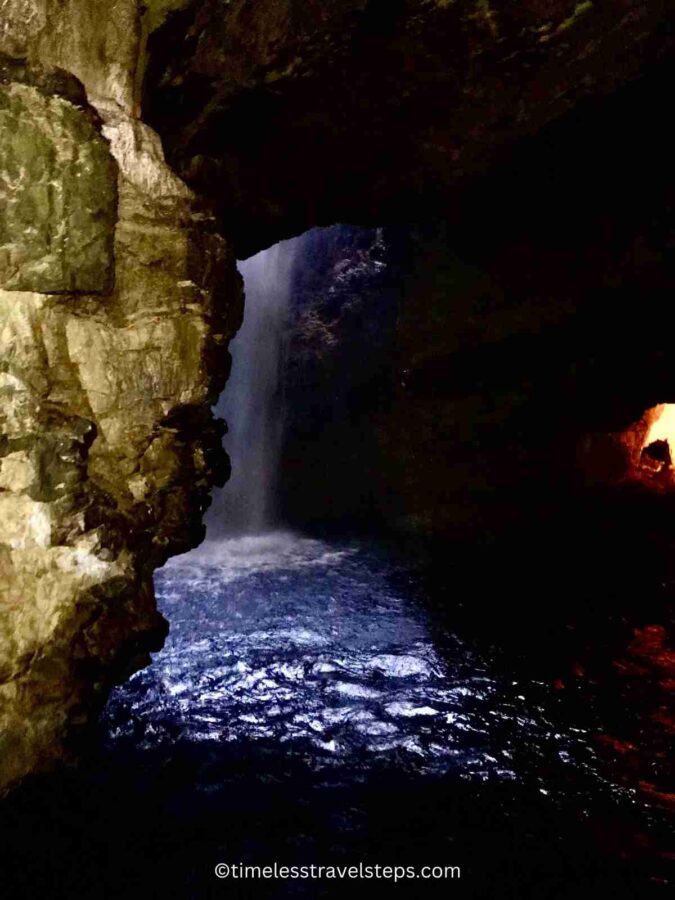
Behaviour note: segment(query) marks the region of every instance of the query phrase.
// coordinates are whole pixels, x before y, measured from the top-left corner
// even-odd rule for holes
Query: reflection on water
[[[594,755],[584,731],[559,733],[540,704],[544,685],[522,685],[497,674],[451,634],[438,646],[430,623],[415,598],[414,576],[374,549],[360,545],[333,545],[283,534],[227,540],[169,564],[156,579],[161,607],[172,625],[170,638],[152,667],[141,672],[115,694],[107,712],[111,741],[137,741],[139,747],[154,747],[175,740],[176,732],[189,741],[233,742],[266,739],[291,747],[311,765],[367,768],[387,756],[414,772],[452,773],[462,779],[533,779],[544,794],[553,787],[546,781],[551,768],[573,765],[597,779]]]
[[[0,827],[3,873],[14,897],[52,897],[271,898],[361,896],[357,883],[217,884],[212,871],[216,862],[340,865],[360,863],[461,865],[462,882],[452,884],[452,896],[488,898],[646,897],[668,886],[668,873],[640,850],[663,833],[662,796],[645,799],[645,788],[606,758],[609,750],[630,756],[607,729],[599,742],[596,699],[565,684],[511,667],[497,654],[481,655],[431,614],[423,568],[372,543],[321,541],[279,533],[217,542],[170,563],[155,577],[159,602],[172,627],[165,647],[150,666],[114,692],[104,714],[99,749],[87,768],[28,786],[4,810]],[[632,647],[644,666],[647,656],[663,669],[669,661],[658,633],[650,631]],[[448,897],[449,884],[426,885],[422,896]],[[406,884],[397,886],[401,897],[416,896]]]

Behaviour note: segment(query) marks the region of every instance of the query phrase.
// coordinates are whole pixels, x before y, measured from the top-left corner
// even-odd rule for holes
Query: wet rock
[[[203,536],[202,516],[213,482],[223,482],[228,466],[221,444],[223,426],[215,422],[209,407],[222,388],[228,369],[227,343],[241,319],[241,291],[232,253],[209,209],[166,165],[158,136],[134,116],[134,85],[143,54],[143,17],[134,0],[124,0],[105,10],[90,0],[18,2],[3,5],[0,51],[8,54],[0,69],[0,270],[0,440],[0,791],[30,773],[75,756],[112,684],[149,662],[149,652],[160,648],[166,628],[155,603],[151,572],[169,556],[196,544]],[[159,4],[151,11],[158,22],[171,4]]]
[[[61,97],[44,95],[34,87],[15,83],[0,86],[0,288],[47,293],[106,291],[112,282],[113,233],[116,214],[116,167],[105,141],[81,112]]]

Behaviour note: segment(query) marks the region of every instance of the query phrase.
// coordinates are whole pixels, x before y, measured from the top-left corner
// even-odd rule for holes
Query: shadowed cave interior
[[[232,371],[212,410],[229,425],[222,439],[232,470],[227,484],[214,488],[204,527],[188,518],[178,555],[155,573],[155,592],[171,631],[148,667],[119,678],[77,765],[30,777],[2,803],[3,869],[13,896],[337,897],[369,886],[322,882],[220,883],[212,876],[215,862],[309,864],[394,863],[462,866],[461,883],[425,883],[423,896],[511,897],[660,896],[672,889],[674,781],[673,522],[675,518],[675,349],[672,137],[668,119],[673,60],[655,53],[639,74],[504,142],[450,185],[442,180],[434,151],[406,139],[394,147],[386,109],[354,150],[346,147],[393,86],[361,72],[375,40],[385,59],[392,51],[373,20],[321,98],[322,70],[276,90],[247,83],[231,97],[214,52],[247,27],[247,5],[224,39],[213,10],[197,14],[192,3],[150,37],[143,106],[175,172],[215,203],[218,226],[234,245],[245,289],[244,321],[230,348]],[[412,131],[426,124],[427,106],[412,115],[415,91],[402,105]],[[364,102],[339,96],[352,69]],[[428,108],[448,84],[439,75]],[[214,448],[222,477],[229,466]]]

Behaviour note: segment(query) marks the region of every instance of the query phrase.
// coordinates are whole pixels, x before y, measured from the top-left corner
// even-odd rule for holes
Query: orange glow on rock
[[[655,441],[660,440],[667,441],[670,447],[672,453],[675,449],[675,404],[662,404],[654,410],[656,415],[652,421],[644,441],[644,446],[647,446]]]
[[[635,474],[642,480],[658,490],[674,490],[675,483],[675,404],[660,405],[647,410],[642,419],[644,429]]]

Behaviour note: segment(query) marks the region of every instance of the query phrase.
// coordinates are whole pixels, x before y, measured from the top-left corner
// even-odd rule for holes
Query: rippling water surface
[[[160,604],[172,627],[168,642],[153,664],[117,691],[107,710],[110,741],[135,742],[139,748],[156,748],[177,739],[215,744],[272,740],[280,751],[299,755],[312,767],[339,766],[363,771],[385,759],[422,773],[449,773],[461,779],[529,779],[547,794],[549,771],[573,765],[595,779],[595,759],[583,730],[560,733],[545,714],[543,684],[521,684],[498,674],[455,636],[438,634],[417,598],[414,570],[372,546],[360,544],[335,544],[281,533],[222,541],[168,564],[155,580]]]
[[[3,812],[4,882],[13,884],[12,897],[217,898],[358,897],[379,887],[398,896],[497,898],[647,897],[668,883],[662,871],[655,873],[654,857],[639,859],[666,793],[656,788],[640,797],[630,750],[641,741],[593,740],[599,722],[581,694],[572,694],[563,716],[555,680],[508,666],[498,652],[475,649],[432,613],[422,564],[372,542],[325,541],[279,533],[221,541],[170,563],[155,577],[159,603],[172,627],[165,647],[148,667],[114,692],[103,716],[99,747],[88,767],[34,785]],[[430,884],[415,892],[411,883],[219,882],[212,873],[220,861],[262,865],[352,865],[361,863],[461,866],[461,882]],[[467,587],[443,588],[442,609],[467,601],[480,604]],[[601,748],[621,755],[622,766],[609,766]]]

